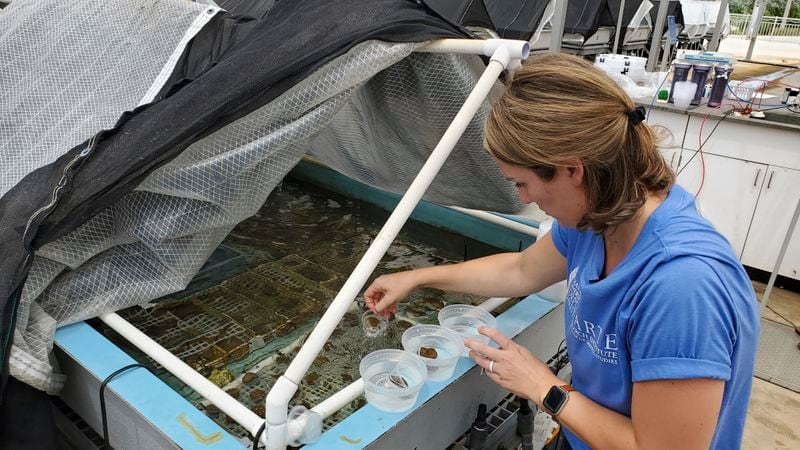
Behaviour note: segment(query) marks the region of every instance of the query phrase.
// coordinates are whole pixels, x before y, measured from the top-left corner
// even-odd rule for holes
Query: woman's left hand
[[[548,366],[530,353],[527,349],[511,340],[495,329],[488,327],[479,327],[479,333],[488,337],[500,345],[498,349],[474,340],[466,339],[465,344],[470,350],[469,355],[476,363],[484,369],[487,376],[499,385],[517,395],[528,399],[540,406],[543,398],[552,386],[563,384],[552,372]]]

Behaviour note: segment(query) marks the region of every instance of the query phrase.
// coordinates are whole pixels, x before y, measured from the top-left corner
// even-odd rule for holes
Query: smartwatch
[[[543,406],[553,417],[559,414],[567,402],[569,397],[569,392],[574,391],[574,388],[568,384],[558,386],[552,386],[546,395],[543,401]]]

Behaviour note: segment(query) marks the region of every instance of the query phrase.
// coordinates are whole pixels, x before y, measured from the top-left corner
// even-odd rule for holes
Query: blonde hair
[[[634,217],[645,202],[649,192],[660,192],[671,189],[676,177],[658,150],[658,138],[654,130],[644,122],[634,124],[628,114],[636,105],[611,78],[588,62],[577,57],[563,54],[547,54],[533,58],[514,72],[503,94],[494,104],[486,120],[485,146],[491,155],[503,162],[529,168],[546,181],[553,178],[556,168],[572,166],[576,157],[584,166],[584,183],[589,211],[579,223],[577,228],[601,233]]]

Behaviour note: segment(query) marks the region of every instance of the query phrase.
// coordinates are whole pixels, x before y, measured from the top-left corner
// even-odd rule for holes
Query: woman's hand
[[[479,333],[488,337],[499,344],[500,348],[494,348],[474,340],[466,339],[465,344],[470,350],[469,355],[478,365],[485,369],[485,374],[496,383],[515,394],[531,400],[541,407],[543,398],[552,386],[563,384],[552,372],[548,366],[530,353],[527,349],[511,340],[495,329],[488,327],[479,327]]]
[[[379,276],[372,283],[366,290],[364,295],[366,307],[387,319],[396,313],[397,307],[396,303],[409,295],[411,291],[418,287],[414,270]]]

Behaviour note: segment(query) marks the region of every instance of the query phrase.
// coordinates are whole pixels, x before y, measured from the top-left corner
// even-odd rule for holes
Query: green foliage
[[[731,13],[744,14],[750,14],[753,8],[754,0],[729,0],[729,8]],[[773,16],[782,17],[783,15],[786,4],[786,0],[769,0],[764,16]],[[800,1],[796,0],[793,0],[789,15],[790,18],[800,18]]]

